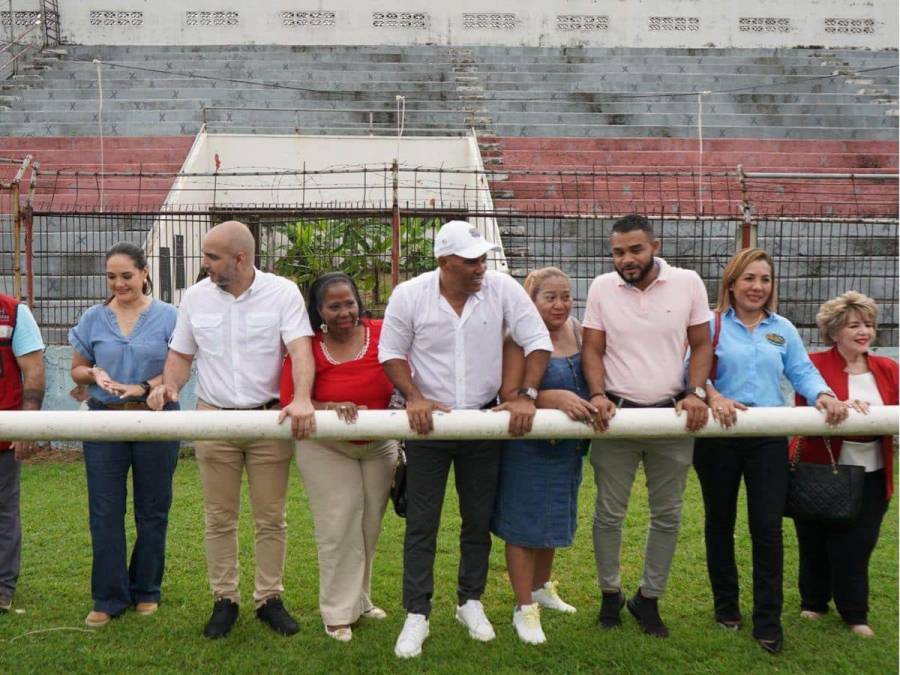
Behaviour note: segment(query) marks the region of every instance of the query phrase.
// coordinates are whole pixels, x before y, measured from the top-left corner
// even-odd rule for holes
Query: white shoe
[[[495,632],[490,622],[486,616],[481,602],[476,600],[469,600],[462,606],[458,606],[456,612],[456,619],[468,629],[470,637],[476,640],[484,642],[492,640],[496,637]]]
[[[369,619],[373,619],[382,620],[388,618],[386,613],[381,607],[373,606],[363,612],[362,611],[362,616]]]
[[[531,644],[541,644],[547,641],[541,626],[540,619],[540,606],[536,601],[534,604],[521,606],[514,611],[513,616],[512,623],[516,630],[519,637],[523,642]]]
[[[395,645],[395,656],[402,658],[410,658],[418,656],[421,654],[423,642],[429,635],[429,622],[425,615],[421,614],[408,613],[404,625]]]
[[[557,589],[558,581],[547,581],[543,587],[533,592],[532,597],[533,602],[544,608],[551,609],[566,613],[574,613],[577,611],[575,607],[563,601],[558,594]]]
[[[348,626],[331,630],[325,625],[325,631],[328,636],[340,642],[350,642],[352,639],[352,628]]]

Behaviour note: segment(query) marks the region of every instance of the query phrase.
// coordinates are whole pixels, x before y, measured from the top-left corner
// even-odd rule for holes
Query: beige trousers
[[[293,445],[292,441],[257,440],[236,442],[218,441],[195,441],[195,451],[203,486],[206,518],[205,541],[209,584],[216,599],[225,598],[240,604],[239,581],[238,530],[241,485],[244,468],[247,472],[252,512],[255,525],[255,545],[256,565],[254,603],[257,608],[270,598],[281,594],[287,535],[285,503]],[[197,409],[210,410],[216,409],[202,401],[198,401]]]
[[[397,454],[397,441],[375,441],[364,444],[304,440],[296,443],[296,458],[314,518],[320,573],[319,606],[325,625],[353,624],[362,613],[373,606],[370,599],[372,566]]]

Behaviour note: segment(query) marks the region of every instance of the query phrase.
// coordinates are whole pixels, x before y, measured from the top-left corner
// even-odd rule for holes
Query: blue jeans
[[[164,566],[168,514],[172,499],[172,478],[177,462],[179,441],[117,442],[97,442],[85,441],[83,445],[88,487],[90,522],[93,555],[91,585],[95,610],[116,616],[138,602],[159,602]],[[129,565],[126,561],[127,551],[124,520],[127,496],[127,479],[130,468],[132,472],[134,510],[136,537]]]

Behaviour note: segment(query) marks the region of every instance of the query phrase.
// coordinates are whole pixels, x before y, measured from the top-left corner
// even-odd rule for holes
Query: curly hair
[[[834,344],[834,335],[847,324],[851,312],[857,312],[863,319],[871,321],[877,330],[878,307],[873,299],[859,292],[850,290],[822,304],[816,316],[816,322],[822,339],[825,344]]]

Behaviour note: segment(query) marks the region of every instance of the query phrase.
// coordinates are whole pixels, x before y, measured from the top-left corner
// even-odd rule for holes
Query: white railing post
[[[161,412],[139,411],[4,411],[0,413],[0,440],[229,440],[291,437],[289,423],[277,424],[278,411],[183,411]],[[822,413],[811,407],[755,408],[738,413],[738,423],[728,431],[711,421],[694,436],[862,435],[871,436],[897,433],[900,410],[897,406],[878,406],[865,415],[852,411],[846,421],[838,427],[827,427]],[[539,410],[534,421],[531,438],[656,437],[687,436],[684,417],[677,417],[671,409],[627,409],[618,412],[606,433],[601,435],[582,423],[574,422],[558,410]],[[314,437],[321,440],[392,439],[417,438],[409,428],[404,411],[360,411],[358,421],[352,425],[339,420],[333,411],[316,412],[317,431]],[[436,440],[508,438],[508,413],[476,410],[435,413],[434,431],[429,437]]]

